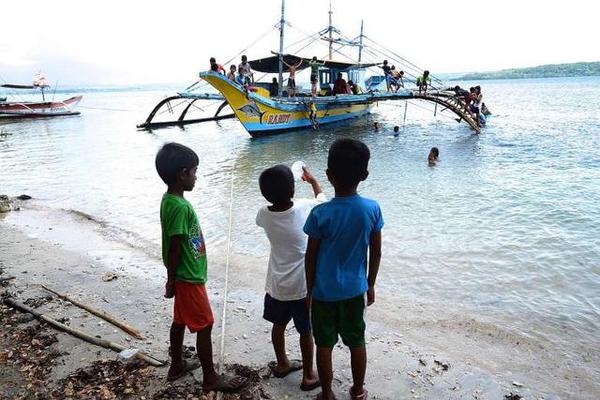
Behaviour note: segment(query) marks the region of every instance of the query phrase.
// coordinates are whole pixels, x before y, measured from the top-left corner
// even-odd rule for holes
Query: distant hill
[[[577,62],[579,63],[556,64],[550,64],[527,68],[507,69],[497,71],[465,74],[459,77],[455,77],[451,80],[475,80],[498,79],[514,79],[537,78],[566,77],[591,76],[600,76],[600,62]]]

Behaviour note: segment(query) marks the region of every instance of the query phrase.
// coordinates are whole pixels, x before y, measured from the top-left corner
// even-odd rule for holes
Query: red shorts
[[[209,326],[213,325],[214,319],[206,290],[205,285],[201,284],[194,284],[186,282],[177,281],[175,284],[175,290],[174,313],[173,322],[180,325],[185,325],[193,333],[197,332]]]

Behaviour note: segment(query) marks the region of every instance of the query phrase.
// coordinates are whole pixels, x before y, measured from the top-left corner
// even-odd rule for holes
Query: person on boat
[[[481,126],[480,119],[480,110],[482,97],[480,87],[479,88],[479,93],[477,87],[472,87],[471,90],[470,97],[469,95],[470,103],[469,110],[475,119],[478,126]]]
[[[293,65],[288,64],[282,59],[283,64],[287,66],[289,71],[289,75],[287,84],[288,92],[288,97],[295,97],[296,91],[295,72],[296,74],[297,68],[303,63],[302,59],[296,64],[291,64]]]
[[[391,88],[393,92],[398,92],[399,88],[404,87],[403,78],[404,72],[402,71],[398,71],[394,65],[391,66],[390,88]]]
[[[279,89],[279,85],[276,77],[273,77],[272,81],[269,87],[269,91],[270,97],[274,97],[278,96]]]
[[[236,80],[236,66],[232,64],[230,67],[230,71],[227,74],[227,78],[235,82]]]
[[[390,92],[391,86],[391,68],[388,64],[388,60],[384,60],[382,65],[380,67],[383,71],[386,83],[387,91]]]
[[[356,95],[357,95],[362,93],[362,88],[356,83],[351,80],[348,83],[350,87],[350,93]]]
[[[340,71],[337,76],[337,78],[334,84],[333,91],[333,95],[344,94],[348,94],[347,83],[343,78],[342,74]]]
[[[431,84],[431,80],[430,75],[428,70],[425,70],[421,76],[417,77],[416,84],[419,90],[419,95],[422,91],[426,94],[428,86],[432,85]]]
[[[238,74],[236,78],[235,79],[236,83],[244,87],[247,87],[247,84],[246,79],[240,70],[238,68]]]
[[[309,105],[309,118],[311,122],[313,129],[316,130],[319,128],[319,124],[317,120],[317,108],[315,103],[311,102]]]
[[[431,166],[435,166],[439,160],[438,161],[439,155],[439,149],[436,147],[432,147],[430,150],[428,157],[428,165]]]
[[[247,84],[251,84],[249,83],[254,82],[253,71],[252,73],[251,67],[247,59],[246,55],[242,55],[241,60],[242,62],[239,64],[238,69],[239,73],[244,77],[246,85]]]
[[[316,97],[317,93],[317,91],[319,71],[320,66],[325,65],[325,61],[320,62],[318,61],[316,56],[313,56],[312,60],[308,63],[311,69],[311,74],[310,78],[311,84],[311,92],[313,97]]]
[[[225,75],[227,73],[226,72],[222,65],[217,63],[215,58],[213,57],[211,57],[209,61],[210,61],[210,69],[211,71]]]

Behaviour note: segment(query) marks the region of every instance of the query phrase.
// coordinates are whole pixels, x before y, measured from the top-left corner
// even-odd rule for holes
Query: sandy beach
[[[134,247],[109,234],[106,226],[81,214],[48,208],[34,201],[22,204],[20,211],[3,214],[0,224],[0,259],[1,277],[15,276],[1,290],[12,295],[15,300],[36,305],[37,309],[74,327],[131,348],[139,348],[160,360],[168,360],[168,333],[172,303],[162,297],[164,270],[156,248]],[[394,307],[388,294],[381,294],[368,312],[368,355],[367,387],[373,399],[503,399],[508,398],[543,399],[595,399],[600,393],[598,351],[590,351],[582,358],[577,354],[560,354],[537,338],[516,334],[478,318],[466,318],[447,310],[431,310],[417,303]],[[229,275],[223,360],[220,355],[225,277],[224,248],[209,248],[209,289],[216,321],[213,333],[215,359],[228,365],[239,364],[250,367],[261,380],[255,384],[253,398],[294,399],[312,399],[317,392],[303,393],[298,390],[300,374],[292,374],[283,380],[270,377],[266,365],[273,358],[268,323],[261,318],[264,274],[267,261],[237,254],[231,257]],[[0,375],[4,398],[33,398],[37,391],[61,390],[64,397],[86,397],[68,387],[65,395],[65,378],[77,370],[105,360],[112,362],[118,358],[116,353],[87,343],[49,328],[42,331],[56,337],[57,342],[38,348],[39,355],[51,352],[58,354],[48,366],[33,379],[28,373],[27,365],[16,363],[14,354],[9,355],[17,337],[28,329],[41,330],[37,322],[5,307],[2,312],[2,319],[12,321],[1,334]],[[198,371],[170,386],[165,381],[166,368],[149,368],[140,379],[143,384],[128,386],[125,393],[107,383],[101,398],[171,398],[184,393],[200,398]],[[144,339],[138,340],[81,309],[50,295],[38,285],[43,284],[111,314],[143,331]],[[336,396],[346,399],[351,382],[348,352],[339,345],[334,354]],[[291,358],[299,358],[296,332],[290,325],[288,346]],[[108,282],[102,279],[111,272],[118,277]],[[192,336],[187,334],[186,345],[193,346]]]

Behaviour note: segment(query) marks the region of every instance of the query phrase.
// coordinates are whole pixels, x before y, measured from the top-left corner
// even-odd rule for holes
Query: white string
[[[228,277],[230,262],[232,228],[233,222],[233,206],[234,184],[234,176],[236,164],[235,161],[235,150],[236,140],[234,135],[232,146],[232,158],[230,192],[229,220],[228,227],[227,248],[225,269],[223,301],[221,323],[221,340],[219,352],[219,356],[218,373],[221,374],[223,370],[224,362],[225,330],[226,324],[227,299],[228,295]]]

